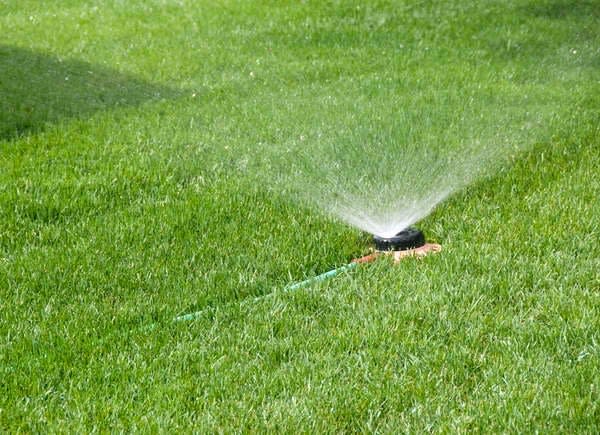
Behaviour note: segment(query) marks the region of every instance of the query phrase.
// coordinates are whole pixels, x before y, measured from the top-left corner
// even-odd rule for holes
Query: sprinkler
[[[408,227],[398,233],[394,236],[385,238],[376,235],[373,237],[375,245],[376,251],[405,251],[411,249],[420,248],[426,244],[423,232],[416,228],[412,227]]]
[[[392,237],[383,237],[374,235],[375,251],[362,257],[354,259],[350,263],[303,281],[288,285],[284,290],[287,291],[294,290],[308,286],[316,282],[323,281],[338,274],[352,269],[361,264],[373,262],[381,255],[391,255],[396,263],[405,258],[410,257],[422,257],[430,253],[439,252],[441,248],[440,244],[426,243],[424,233],[415,227],[408,227]]]
[[[326,280],[344,272],[348,272],[361,264],[374,262],[381,255],[392,255],[395,263],[407,257],[421,257],[433,252],[439,252],[441,248],[440,244],[426,243],[423,232],[416,228],[412,227],[408,227],[392,237],[382,237],[374,235],[375,250],[369,254],[353,260],[349,263],[326,272],[299,282],[292,283],[283,288],[284,292],[294,291]],[[206,311],[200,311],[179,316],[173,319],[176,322],[193,320],[200,317]],[[271,296],[276,293],[270,293],[249,300],[256,301]]]
[[[416,228],[412,227],[408,227],[391,237],[383,237],[375,235],[373,237],[376,252],[364,258],[373,258],[380,254],[388,255],[392,255],[396,263],[404,258],[414,256],[421,257],[433,252],[439,252],[441,248],[440,244],[427,243],[423,232]]]

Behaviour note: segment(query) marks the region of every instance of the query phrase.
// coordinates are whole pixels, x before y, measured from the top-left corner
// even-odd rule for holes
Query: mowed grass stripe
[[[323,3],[103,1],[90,4],[76,0],[41,7],[37,2],[6,2],[1,7],[0,57],[4,73],[0,82],[4,110],[0,113],[0,425],[4,431],[185,431],[290,432],[394,431],[593,432],[598,423],[599,216],[598,69],[598,9],[594,1],[414,2]],[[447,140],[436,145],[457,149],[477,134],[511,139],[516,149],[499,168],[451,198],[419,225],[431,239],[444,245],[440,254],[394,266],[383,259],[317,286],[248,303],[241,302],[347,262],[367,250],[369,238],[299,201],[285,178],[298,166],[289,161],[299,148],[316,158],[327,140],[348,148],[377,136],[399,143],[406,138]],[[174,315],[207,308],[207,315],[187,324],[172,324]],[[446,126],[463,112],[474,120],[481,114],[486,123]],[[530,131],[515,131],[516,120],[530,117],[539,121]],[[23,73],[11,66],[25,57],[30,68]],[[90,69],[97,81],[85,80]]]

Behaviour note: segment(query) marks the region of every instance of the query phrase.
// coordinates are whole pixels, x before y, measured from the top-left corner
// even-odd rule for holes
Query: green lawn
[[[305,1],[301,2],[122,0],[40,2],[33,0],[3,0],[0,9],[0,432],[180,431],[263,432],[597,432],[600,419],[600,6],[597,0],[405,1]],[[371,188],[393,186],[418,172],[412,164],[428,152],[477,152],[480,146],[498,165],[473,166],[480,178],[457,192],[419,224],[430,240],[443,244],[442,254],[394,265],[384,259],[293,294],[278,292],[289,283],[321,273],[368,252],[370,237],[305,201],[309,196],[327,202],[332,181],[342,191],[361,175]],[[193,322],[173,323],[174,316],[202,309],[207,313]],[[339,158],[344,172],[333,169]]]

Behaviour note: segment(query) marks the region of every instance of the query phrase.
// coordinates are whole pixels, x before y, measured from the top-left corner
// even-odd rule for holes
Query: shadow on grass
[[[49,124],[68,118],[89,116],[97,111],[120,106],[135,106],[149,100],[174,97],[180,93],[176,90],[163,86],[151,84],[126,74],[78,60],[63,60],[59,58],[27,49],[4,45],[0,45],[0,140],[10,140],[23,135],[39,131]]]
[[[534,16],[543,17],[553,19],[561,19],[572,18],[577,19],[600,18],[600,2],[597,0],[579,0],[575,1],[569,0],[549,0],[543,1],[535,0],[525,7],[525,11]]]

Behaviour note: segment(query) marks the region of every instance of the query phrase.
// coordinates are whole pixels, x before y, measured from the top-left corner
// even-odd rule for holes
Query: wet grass
[[[0,4],[0,282],[0,427],[4,431],[286,431],[594,432],[599,420],[600,249],[598,245],[600,188],[598,7],[591,0],[571,6],[562,1],[358,3],[140,2],[103,1],[90,4],[76,0],[43,6],[32,0]],[[243,305],[239,303],[348,261],[366,251],[369,237],[293,200],[289,186],[274,183],[293,167],[285,158],[302,146],[319,156],[321,141],[355,144],[383,129],[377,140],[411,137],[396,117],[407,113],[442,135],[440,124],[456,119],[461,91],[475,99],[515,148],[507,163],[451,198],[420,224],[431,239],[445,246],[442,254],[393,266],[382,260],[312,288]],[[528,95],[527,110],[540,114],[534,135],[513,131],[508,109],[523,110],[523,96]],[[172,324],[175,315],[208,308],[207,315],[188,324]],[[446,145],[455,149],[462,144],[454,133]],[[406,113],[403,100],[418,108]]]

